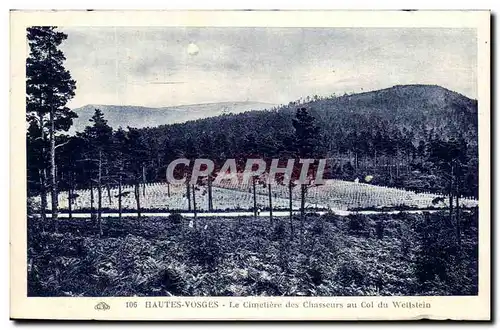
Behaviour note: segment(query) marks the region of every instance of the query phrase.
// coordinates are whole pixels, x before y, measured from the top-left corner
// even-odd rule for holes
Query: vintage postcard
[[[178,320],[490,320],[490,11],[11,11],[11,319]]]

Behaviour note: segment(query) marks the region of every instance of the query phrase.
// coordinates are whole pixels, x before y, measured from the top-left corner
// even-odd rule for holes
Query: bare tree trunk
[[[51,190],[52,222],[54,223],[54,227],[56,232],[58,231],[58,205],[57,182],[56,173],[55,150],[55,125],[54,110],[51,106],[50,115],[50,127],[49,134],[50,144],[51,176],[50,174],[51,180]]]
[[[42,221],[45,226],[46,223],[46,219],[47,201],[46,180],[46,176],[45,169],[39,169],[40,180],[40,184],[41,204],[41,208],[40,213]]]
[[[195,224],[196,222],[197,216],[196,199],[196,191],[195,186],[194,184],[192,188],[193,194],[193,205],[194,219]]]
[[[304,232],[305,212],[305,203],[307,186],[305,184],[301,184],[301,226],[301,230],[300,228],[301,236]],[[302,235],[301,238],[302,240]]]
[[[97,214],[98,226],[99,234],[101,237],[103,233],[102,230],[102,151],[99,151],[98,175],[98,207]]]
[[[44,225],[46,224],[46,220],[47,200],[47,186],[46,173],[44,157],[45,157],[45,148],[42,146],[45,141],[44,122],[43,114],[39,114],[40,127],[41,131],[42,150],[41,151],[42,167],[39,171],[40,177],[40,182],[41,204],[41,210],[40,214]]]
[[[460,249],[461,245],[461,231],[460,214],[459,195],[459,179],[457,174],[456,181],[456,193],[455,197],[456,201],[455,200],[456,210],[456,228],[457,234],[456,232],[457,238],[457,242]]]
[[[107,191],[109,205],[111,208],[112,204],[111,187],[109,183],[107,183],[106,182],[105,187]]]
[[[292,193],[292,182],[290,181],[288,186],[289,190],[289,211],[290,209],[289,218],[290,222],[291,236],[295,235],[294,234],[293,219],[293,212]]]
[[[118,203],[119,219],[121,222],[122,218],[122,178],[123,166],[121,166],[120,169],[118,187]]]
[[[301,222],[305,221],[304,220],[305,214],[305,192],[306,188],[305,184],[301,184],[301,205],[300,209],[301,215]],[[303,224],[302,222],[302,226],[303,228]]]
[[[109,181],[106,184],[106,188],[108,196],[109,204],[111,208],[112,201],[111,194],[111,190],[110,186]],[[106,176],[108,179],[109,180],[109,170],[107,166],[106,168]]]
[[[271,227],[273,224],[273,215],[272,211],[273,207],[272,202],[272,191],[271,184],[270,182],[266,185],[268,185],[268,191],[269,207],[270,221]]]
[[[95,222],[96,218],[95,220],[94,200],[94,196],[93,183],[92,175],[91,174],[90,181],[90,185],[91,209],[91,218],[93,225],[97,224]]]
[[[143,164],[142,169],[142,173],[143,189],[143,196],[145,196],[146,188],[146,176],[145,167]]]
[[[450,172],[449,189],[449,224],[450,226],[453,222],[452,223],[453,213],[453,184],[454,166],[452,161],[451,166]]]
[[[189,177],[186,182],[186,189],[187,189],[186,193],[188,200],[188,211],[191,211],[191,186],[189,182]]]
[[[256,178],[252,177],[253,196],[253,203],[254,219],[257,219],[257,211],[256,194],[256,186],[255,179]]]
[[[210,175],[208,178],[207,184],[208,186],[208,199],[209,203],[208,205],[209,211],[212,211],[213,209],[212,189],[212,179]]]
[[[69,178],[68,180],[69,184],[68,191],[68,204],[69,220],[71,221],[73,217],[72,216],[72,202],[73,198],[72,183],[72,176],[73,175],[69,174]]]
[[[139,180],[136,180],[134,190],[135,195],[136,203],[138,217],[140,220],[141,216],[140,199],[140,185]]]

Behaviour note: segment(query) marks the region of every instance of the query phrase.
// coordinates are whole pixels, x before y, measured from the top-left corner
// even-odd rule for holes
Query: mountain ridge
[[[398,85],[378,90],[331,97],[289,102],[285,106],[261,102],[243,101],[206,103],[164,107],[126,106],[90,104],[74,110],[80,116],[75,121],[72,130],[81,130],[87,125],[96,108],[100,108],[108,122],[115,129],[119,127],[151,128],[202,120],[210,118],[216,118],[222,115],[235,114],[226,118],[240,121],[249,116],[240,117],[243,113],[255,111],[271,110],[284,113],[293,112],[298,107],[306,107],[323,123],[335,130],[343,126],[353,126],[362,131],[373,120],[383,120],[414,129],[418,126],[437,127],[449,126],[452,131],[463,130],[477,131],[477,101],[466,96],[438,85],[412,84],[408,85]],[[272,120],[270,116],[261,116]]]
[[[75,119],[70,132],[81,131],[89,124],[89,120],[92,116],[97,108],[102,111],[109,125],[114,128],[131,126],[137,128],[152,127],[177,123],[217,116],[222,114],[237,113],[253,110],[259,111],[270,108],[275,107],[275,104],[262,102],[248,101],[229,101],[225,102],[219,102],[181,105],[162,107],[151,107],[132,105],[88,104],[78,108],[73,109],[79,117]]]
[[[325,98],[314,98],[308,101],[296,101],[273,108],[272,111],[248,112],[227,116],[219,116],[173,125],[160,125],[153,129],[169,136],[185,136],[185,131],[219,135],[221,127],[224,127],[225,133],[239,139],[248,131],[259,132],[264,135],[285,136],[293,132],[292,121],[296,108],[305,107],[317,119],[317,123],[322,128],[324,140],[336,140],[335,145],[344,145],[347,132],[351,132],[353,137],[362,133],[373,133],[377,131],[383,134],[388,130],[410,130],[414,144],[419,139],[428,139],[430,135],[437,134],[444,138],[463,134],[471,142],[477,145],[477,101],[466,96],[438,85],[411,84],[413,85],[398,85],[380,90]]]

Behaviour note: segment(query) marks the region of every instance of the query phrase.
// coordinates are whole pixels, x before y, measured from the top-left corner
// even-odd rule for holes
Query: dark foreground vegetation
[[[248,296],[252,295],[283,296],[440,295],[476,295],[478,288],[478,210],[461,213],[460,230],[450,223],[448,213],[357,215],[343,217],[327,214],[323,216],[309,214],[302,224],[298,218],[291,223],[288,218],[274,219],[272,225],[267,217],[214,218],[198,219],[193,223],[177,214],[164,218],[103,219],[103,232],[101,236],[89,220],[59,220],[59,233],[44,226],[39,218],[30,218],[28,224],[28,296]]]

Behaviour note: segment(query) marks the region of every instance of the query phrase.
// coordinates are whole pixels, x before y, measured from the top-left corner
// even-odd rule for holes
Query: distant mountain
[[[86,105],[80,108],[72,109],[78,114],[78,118],[74,120],[70,133],[83,130],[85,126],[89,125],[89,120],[92,116],[97,107],[102,111],[110,126],[116,129],[120,126],[124,128],[128,126],[137,128],[152,127],[163,125],[186,122],[187,121],[212,117],[224,114],[237,114],[252,110],[261,110],[274,108],[274,104],[258,102],[247,102],[228,102],[197,104],[155,108],[138,106],[99,105],[95,104]]]
[[[406,131],[414,144],[418,144],[420,139],[427,139],[431,133],[446,137],[461,135],[472,143],[476,144],[478,124],[478,114],[477,101],[437,85],[399,85],[385,89],[327,98],[313,98],[310,102],[299,101],[279,106],[270,111],[249,112],[227,116],[218,116],[176,125],[163,125],[154,129],[165,133],[175,131],[171,136],[178,136],[182,139],[184,134],[199,132],[211,136],[220,134],[223,126],[225,135],[234,135],[234,139],[242,139],[248,133],[254,134],[256,138],[272,135],[279,139],[293,132],[292,119],[297,108],[304,107],[308,109],[322,129],[322,136],[332,149],[348,149],[352,147],[357,135],[372,136],[376,134],[391,134],[395,131]],[[351,133],[350,139],[346,137]]]
[[[151,158],[156,160],[159,175],[165,175],[163,166],[179,155],[198,155],[215,160],[223,160],[229,158],[244,159],[250,157],[287,158],[294,152],[295,131],[292,123],[298,108],[304,107],[315,117],[319,132],[315,144],[315,157],[332,158],[331,177],[346,180],[363,177],[368,173],[376,178],[371,183],[422,190],[445,192],[446,182],[427,162],[429,147],[437,140],[457,139],[466,145],[463,149],[469,160],[467,171],[462,178],[462,194],[477,197],[478,109],[477,101],[442,87],[434,85],[399,85],[387,89],[327,98],[313,97],[283,105],[267,111],[251,111],[239,114],[219,116],[177,124],[160,126],[141,130],[149,142],[148,149],[152,150]]]

